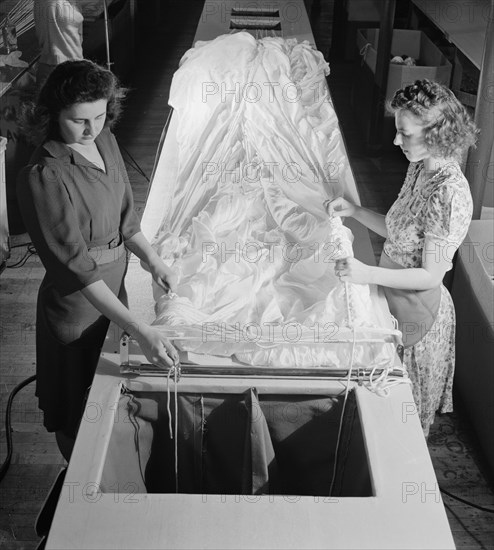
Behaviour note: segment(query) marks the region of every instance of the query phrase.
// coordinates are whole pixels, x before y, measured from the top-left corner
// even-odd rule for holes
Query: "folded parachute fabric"
[[[314,326],[377,327],[368,285],[341,284],[334,273],[334,260],[352,255],[352,235],[339,218],[329,219],[322,203],[341,195],[345,185],[344,176],[347,161],[337,120],[325,80],[330,68],[322,55],[306,42],[279,38],[254,39],[248,32],[223,35],[209,42],[198,42],[184,55],[172,83],[169,102],[178,118],[179,171],[153,245],[178,276],[177,299],[171,300],[154,286],[157,318],[155,324],[175,327],[224,325],[242,336],[230,349],[238,359],[249,364],[279,366],[348,365],[350,346],[341,346],[339,351],[318,342],[301,346],[293,345],[299,329],[305,336]],[[226,342],[198,339],[182,345],[189,351],[221,355],[229,354]],[[266,345],[272,327],[280,328],[284,341]],[[367,350],[357,346],[354,356],[364,363],[369,359]],[[388,353],[373,348],[373,360],[386,362]],[[288,324],[296,331],[283,333]]]

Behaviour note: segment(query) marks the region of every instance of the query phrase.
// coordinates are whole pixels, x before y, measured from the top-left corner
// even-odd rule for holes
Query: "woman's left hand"
[[[157,285],[168,293],[169,292],[175,293],[178,280],[177,276],[172,269],[168,267],[165,263],[160,260],[148,266],[153,278]]]
[[[370,282],[369,266],[352,257],[336,260],[335,265],[335,273],[339,278],[341,282],[348,282],[360,284],[366,284]]]

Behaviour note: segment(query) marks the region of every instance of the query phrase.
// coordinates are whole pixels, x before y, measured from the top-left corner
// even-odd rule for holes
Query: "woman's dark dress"
[[[106,127],[96,139],[96,144],[105,163],[106,173],[62,142],[49,141],[35,151],[29,165],[20,174],[17,188],[19,203],[25,224],[46,271],[38,293],[36,335],[37,379],[36,394],[39,400],[39,406],[44,412],[44,424],[48,431],[61,431],[74,438],[84,410],[85,397],[92,381],[109,322],[79,291],[95,281],[102,280],[125,303],[124,278],[127,266],[127,255],[119,244],[140,231],[139,220],[133,208],[133,195],[123,161],[113,134]]]

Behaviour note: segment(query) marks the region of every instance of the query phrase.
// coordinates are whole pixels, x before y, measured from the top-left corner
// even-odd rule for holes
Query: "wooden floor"
[[[157,2],[146,3],[146,11],[141,11],[137,61],[131,75],[124,81],[131,89],[126,104],[125,115],[117,130],[117,139],[150,177],[161,132],[168,113],[167,100],[171,79],[182,55],[191,45],[204,0],[181,0],[168,3],[166,13],[155,13]],[[52,435],[45,432],[34,394],[34,383],[19,392],[13,403],[12,418],[14,449],[11,468],[0,486],[0,546],[5,549],[36,548],[39,541],[34,530],[34,521],[51,484],[64,461],[59,454]],[[4,270],[0,278],[0,376],[0,416],[3,422],[0,437],[0,460],[4,459],[6,453],[3,423],[8,396],[14,387],[35,372],[34,326],[36,293],[44,272],[37,256],[31,256],[21,267]],[[350,98],[354,65],[333,60],[328,81],[342,127],[363,204],[384,213],[396,197],[406,168],[406,161],[397,153],[370,157],[364,149],[358,123],[353,114]],[[483,474],[485,468],[471,429],[458,403],[457,413],[437,417],[429,438],[429,449],[440,485],[449,491],[483,506],[494,508],[494,496]],[[443,496],[457,547],[463,549],[494,549],[494,524],[492,516]],[[329,50],[331,31],[333,1],[323,0],[319,3],[314,0],[312,6],[314,32],[319,49],[325,53]],[[147,180],[129,165],[128,169],[134,191],[138,211],[143,211],[147,189]],[[13,248],[9,265],[13,265],[24,256],[26,247]],[[25,234],[12,237],[13,245],[21,244],[29,240]],[[383,241],[373,237],[374,252],[379,255]]]

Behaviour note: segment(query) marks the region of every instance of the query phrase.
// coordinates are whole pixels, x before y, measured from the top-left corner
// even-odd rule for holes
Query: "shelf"
[[[474,64],[477,69],[481,68],[487,25],[490,11],[490,0],[474,0],[469,2],[449,0],[436,0],[432,2],[428,0],[410,0],[414,5],[431,21],[442,31],[448,41],[453,44]]]

